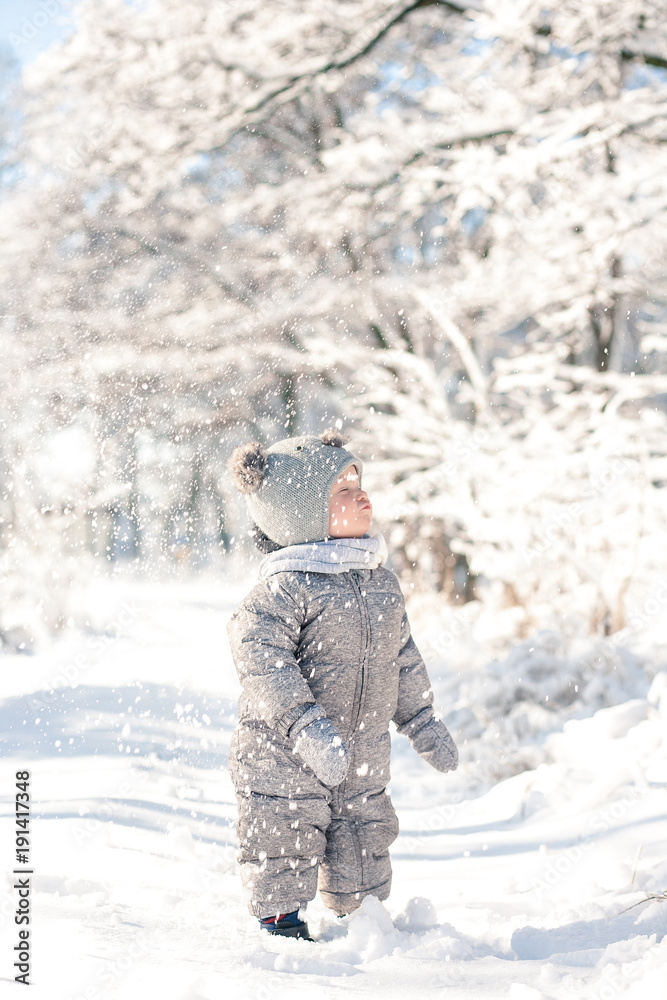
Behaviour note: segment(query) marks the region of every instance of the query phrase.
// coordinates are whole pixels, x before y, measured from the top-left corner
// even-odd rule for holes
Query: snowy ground
[[[32,995],[50,1000],[132,1000],[152,995],[164,1000],[277,999],[313,993],[324,998],[436,996],[523,1000],[633,997],[649,1000],[667,997],[667,900],[626,907],[667,890],[667,683],[663,623],[654,624],[647,653],[600,665],[597,673],[612,672],[616,705],[596,710],[596,674],[592,658],[568,659],[548,635],[485,668],[492,656],[471,624],[450,629],[457,643],[431,667],[438,705],[462,743],[462,767],[454,776],[435,773],[396,736],[391,789],[402,831],[393,848],[394,888],[386,905],[370,897],[356,914],[339,922],[317,900],[306,911],[316,943],[264,937],[246,911],[235,861],[233,793],[225,765],[238,688],[226,641],[225,622],[252,581],[236,585],[146,585],[107,581],[72,599],[79,612],[63,638],[37,656],[4,656],[0,728],[2,742],[0,859],[7,874],[0,895],[0,996],[13,996],[15,925],[13,784],[16,769],[30,768],[33,798]],[[530,683],[560,698],[556,711],[536,704]],[[428,622],[412,618],[418,644],[431,650]],[[566,674],[579,693],[571,704],[558,688]],[[471,648],[468,673],[455,677]],[[492,780],[495,756],[501,780]]]

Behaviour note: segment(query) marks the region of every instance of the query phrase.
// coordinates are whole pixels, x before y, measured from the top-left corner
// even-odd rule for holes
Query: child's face
[[[366,492],[360,487],[358,474],[356,468],[352,465],[343,471],[334,484],[331,491],[330,502],[329,533],[330,537],[360,537],[368,531],[372,518],[372,506]]]

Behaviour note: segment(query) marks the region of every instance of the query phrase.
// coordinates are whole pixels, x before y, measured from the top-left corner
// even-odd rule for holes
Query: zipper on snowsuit
[[[356,731],[364,701],[365,692],[366,670],[370,645],[370,624],[367,605],[361,594],[361,589],[358,582],[354,577],[355,570],[351,570],[350,579],[354,589],[360,609],[360,613],[364,635],[364,643],[362,653],[361,674],[361,678],[357,711],[351,729],[352,734]]]
[[[361,593],[361,589],[353,569],[350,573],[350,580],[353,586],[360,610],[360,614],[364,639],[362,651],[361,676],[360,682],[358,704],[351,730],[352,737],[356,730],[364,703],[365,694],[366,671],[368,660],[368,653],[370,646],[370,623],[367,605]],[[364,868],[358,820],[353,820],[352,825],[352,837],[360,878],[359,887],[364,885]],[[346,778],[337,791],[341,790],[346,786],[347,780]]]

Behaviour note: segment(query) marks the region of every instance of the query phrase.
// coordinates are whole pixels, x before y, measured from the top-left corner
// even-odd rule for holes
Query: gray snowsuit
[[[324,903],[338,914],[350,913],[369,893],[386,900],[391,888],[391,867],[388,848],[398,835],[398,821],[386,788],[390,778],[390,720],[408,737],[419,754],[441,772],[457,768],[457,750],[445,725],[433,716],[433,696],[424,662],[412,638],[399,581],[391,570],[381,567],[337,573],[280,572],[257,584],[236,609],[227,627],[233,657],[242,685],[238,723],[230,743],[229,766],[239,805],[238,832],[242,881],[251,895],[250,912],[257,916],[300,909],[319,891]],[[346,779],[336,787],[326,787],[294,752],[294,740],[287,735],[293,722],[316,702],[336,726],[350,751],[351,761]]]

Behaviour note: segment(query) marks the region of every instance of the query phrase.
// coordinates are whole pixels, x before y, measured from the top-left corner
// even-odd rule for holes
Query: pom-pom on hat
[[[255,440],[235,448],[227,465],[237,490],[246,495],[248,510],[255,523],[267,537],[280,546],[323,540],[329,536],[330,491],[341,473],[351,465],[355,466],[361,483],[363,463],[344,447],[349,438],[330,427],[319,436],[303,436],[284,439],[267,448]]]

